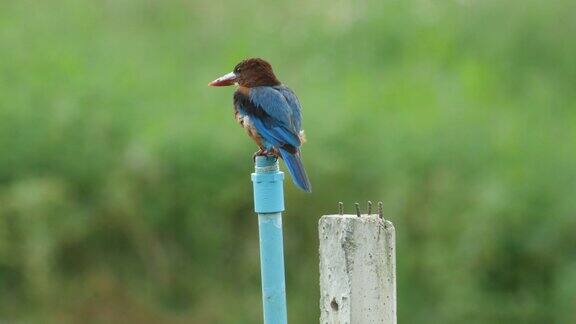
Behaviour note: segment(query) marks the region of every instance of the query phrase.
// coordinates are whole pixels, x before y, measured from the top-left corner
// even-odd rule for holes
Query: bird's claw
[[[261,149],[257,151],[253,154],[253,160],[255,163],[256,157],[261,156],[265,156],[267,155],[267,151],[262,149]]]
[[[271,157],[275,157],[277,160],[278,156],[272,151],[264,150],[265,149],[261,149],[259,150],[253,154],[253,160],[255,163],[256,157],[260,156]]]

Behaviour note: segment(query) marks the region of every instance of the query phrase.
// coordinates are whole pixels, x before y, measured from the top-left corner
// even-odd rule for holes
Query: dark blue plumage
[[[247,100],[252,105],[251,109],[246,109],[246,100],[235,100],[236,109],[244,119],[245,127],[254,127],[260,137],[261,145],[266,152],[279,152],[285,162],[295,184],[304,191],[311,192],[311,186],[301,160],[300,147],[302,143],[301,132],[301,110],[299,102],[291,90],[284,85],[277,86],[264,86],[251,88]]]
[[[294,92],[279,82],[274,75],[270,65],[261,59],[248,59],[236,66],[233,73],[213,81],[210,85],[216,86],[227,85],[234,83],[240,85],[234,96],[234,105],[236,119],[246,130],[250,137],[252,137],[260,148],[259,155],[271,155],[280,156],[285,162],[295,184],[304,191],[311,192],[311,186],[302,162],[300,148],[304,141],[303,132],[301,128],[302,120],[300,103]]]

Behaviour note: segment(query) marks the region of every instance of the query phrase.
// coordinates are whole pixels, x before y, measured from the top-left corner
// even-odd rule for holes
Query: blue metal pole
[[[279,171],[278,160],[272,157],[257,156],[255,163],[255,173],[251,173],[254,191],[254,198],[255,210],[258,214],[261,270],[264,324],[287,324],[287,318],[283,247],[282,220],[281,213],[284,209],[283,185],[284,173]]]

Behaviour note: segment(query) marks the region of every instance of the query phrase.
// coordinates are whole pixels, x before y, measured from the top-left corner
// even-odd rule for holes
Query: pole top
[[[255,172],[258,173],[270,173],[274,172],[279,171],[279,167],[278,160],[276,157],[270,156],[256,156],[255,161]]]
[[[260,214],[265,213],[276,213],[284,211],[284,202],[283,187],[284,173],[279,170],[278,158],[271,156],[257,156],[255,160],[255,172],[250,175],[253,183],[254,193],[254,199],[255,211]]]

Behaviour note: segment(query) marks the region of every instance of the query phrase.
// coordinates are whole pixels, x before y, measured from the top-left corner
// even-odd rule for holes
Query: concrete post
[[[320,254],[320,308],[321,312],[320,323],[325,324],[397,323],[396,308],[395,230],[392,223],[381,218],[377,215],[328,215],[322,217],[319,222]]]

